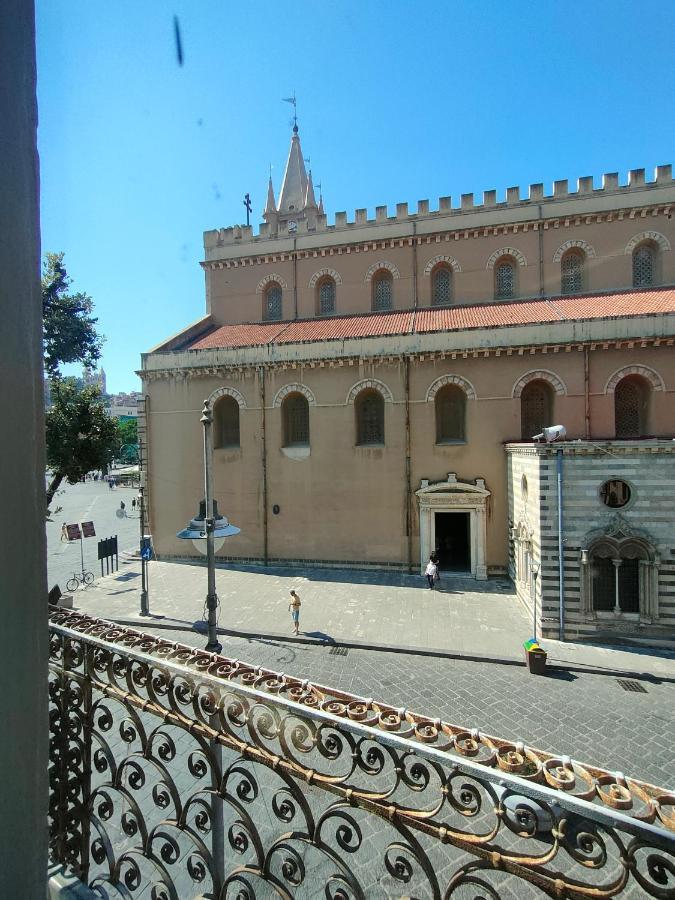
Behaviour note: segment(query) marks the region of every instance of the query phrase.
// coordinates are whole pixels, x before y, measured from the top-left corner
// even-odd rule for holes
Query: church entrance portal
[[[439,564],[441,571],[454,572],[471,572],[470,545],[470,525],[468,512],[435,512],[435,542],[439,557]]]

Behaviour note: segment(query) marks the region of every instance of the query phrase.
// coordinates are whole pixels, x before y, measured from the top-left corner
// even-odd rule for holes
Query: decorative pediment
[[[458,480],[456,473],[448,473],[447,481],[431,482],[427,479],[422,479],[420,489],[416,490],[417,497],[431,499],[434,494],[446,498],[450,495],[472,495],[475,501],[489,497],[491,493],[485,486],[484,478],[478,478],[472,481]]]
[[[587,549],[604,538],[610,538],[619,543],[625,540],[637,539],[652,547],[654,546],[654,540],[647,530],[634,526],[628,519],[618,513],[614,513],[606,518],[604,522],[600,527],[587,532],[582,543],[582,549]]]

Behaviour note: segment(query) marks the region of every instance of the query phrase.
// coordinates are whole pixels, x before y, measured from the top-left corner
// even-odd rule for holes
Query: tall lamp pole
[[[224,516],[218,514],[213,487],[213,437],[212,430],[213,420],[210,402],[205,400],[200,421],[203,427],[204,467],[204,500],[200,505],[200,511],[176,537],[183,539],[192,540],[197,548],[203,553],[204,541],[206,546],[206,553],[208,580],[206,603],[207,609],[208,641],[205,650],[219,654],[222,648],[217,636],[217,619],[218,599],[216,591],[215,570],[215,540],[221,546],[225,538],[240,533],[240,529],[230,524]]]
[[[207,593],[208,629],[208,642],[205,649],[212,652],[221,653],[222,647],[217,636],[217,616],[218,598],[216,593],[215,576],[215,560],[214,537],[215,525],[213,503],[213,452],[212,413],[209,401],[205,400],[200,421],[203,426],[204,466],[206,515],[205,522],[208,582]]]

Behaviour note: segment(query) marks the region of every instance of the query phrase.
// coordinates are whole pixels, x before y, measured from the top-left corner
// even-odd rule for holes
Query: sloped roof
[[[270,323],[245,323],[219,326],[186,345],[185,349],[237,348],[251,346],[327,341],[418,333],[449,332],[483,328],[493,328],[609,318],[616,318],[675,312],[675,288],[657,288],[639,291],[635,290],[608,294],[582,295],[465,306],[457,306],[318,318]]]

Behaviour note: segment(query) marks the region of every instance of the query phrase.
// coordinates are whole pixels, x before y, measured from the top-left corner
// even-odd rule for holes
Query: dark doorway
[[[439,555],[439,563],[440,569],[445,571],[466,572],[471,570],[469,532],[469,512],[453,512],[451,513],[435,513],[435,532],[436,548]]]

